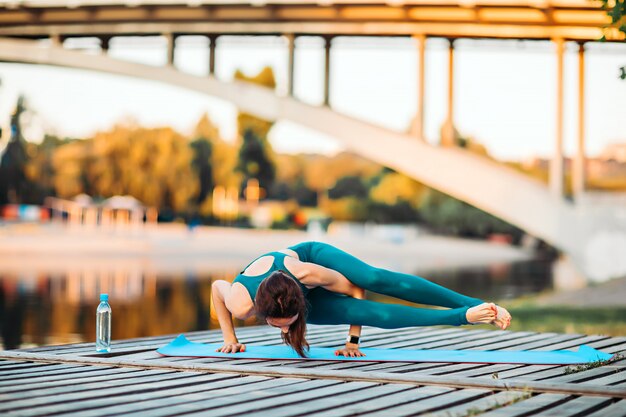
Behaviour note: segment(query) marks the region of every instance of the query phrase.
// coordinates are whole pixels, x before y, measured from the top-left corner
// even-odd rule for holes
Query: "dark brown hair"
[[[297,314],[297,319],[290,325],[287,333],[281,332],[282,341],[290,346],[302,357],[306,357],[305,350],[309,350],[309,345],[305,338],[306,330],[306,317],[307,311],[306,300],[302,290],[297,282],[283,271],[276,271],[260,283],[255,298],[255,306],[256,314],[263,319],[268,318],[290,318]]]

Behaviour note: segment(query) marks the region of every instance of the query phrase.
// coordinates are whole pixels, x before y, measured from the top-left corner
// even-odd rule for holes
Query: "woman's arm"
[[[235,353],[239,351],[245,351],[245,344],[240,344],[236,336],[232,320],[231,312],[227,307],[227,302],[232,288],[232,284],[226,281],[220,280],[212,282],[212,297],[215,309],[223,336],[224,344],[222,348],[215,350],[227,353]]]
[[[364,353],[360,352],[358,343],[354,344],[352,343],[346,342],[345,348],[339,349],[335,352],[336,355],[340,355],[352,357],[359,357],[366,356]],[[348,295],[358,299],[364,299],[365,293],[365,289],[355,286],[352,293]],[[347,336],[355,336],[360,337],[362,325],[351,325]]]

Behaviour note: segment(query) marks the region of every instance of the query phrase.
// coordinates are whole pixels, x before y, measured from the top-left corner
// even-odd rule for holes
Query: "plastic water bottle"
[[[110,306],[108,303],[108,294],[100,294],[100,303],[97,308],[96,321],[96,352],[110,352],[111,332],[111,321],[112,311]]]

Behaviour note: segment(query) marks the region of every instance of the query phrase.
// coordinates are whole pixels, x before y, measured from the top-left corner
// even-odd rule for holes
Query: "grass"
[[[574,367],[567,366],[564,370],[564,374],[572,374],[603,366],[614,362],[622,359],[625,357],[621,353],[617,353],[611,358],[607,360],[599,360],[592,362],[578,365]]]

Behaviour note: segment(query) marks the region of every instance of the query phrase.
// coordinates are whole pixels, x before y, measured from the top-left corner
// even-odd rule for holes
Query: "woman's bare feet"
[[[509,326],[511,319],[509,312],[504,308],[493,303],[485,303],[469,308],[466,313],[466,318],[469,323],[474,324],[493,324],[503,330]]]
[[[466,313],[466,318],[469,324],[489,324],[493,323],[496,318],[497,311],[495,304],[491,303],[485,303],[469,308]]]
[[[499,327],[503,330],[507,328],[510,324],[511,320],[511,316],[509,312],[504,308],[500,306],[496,305],[497,312],[496,317],[494,324]]]

